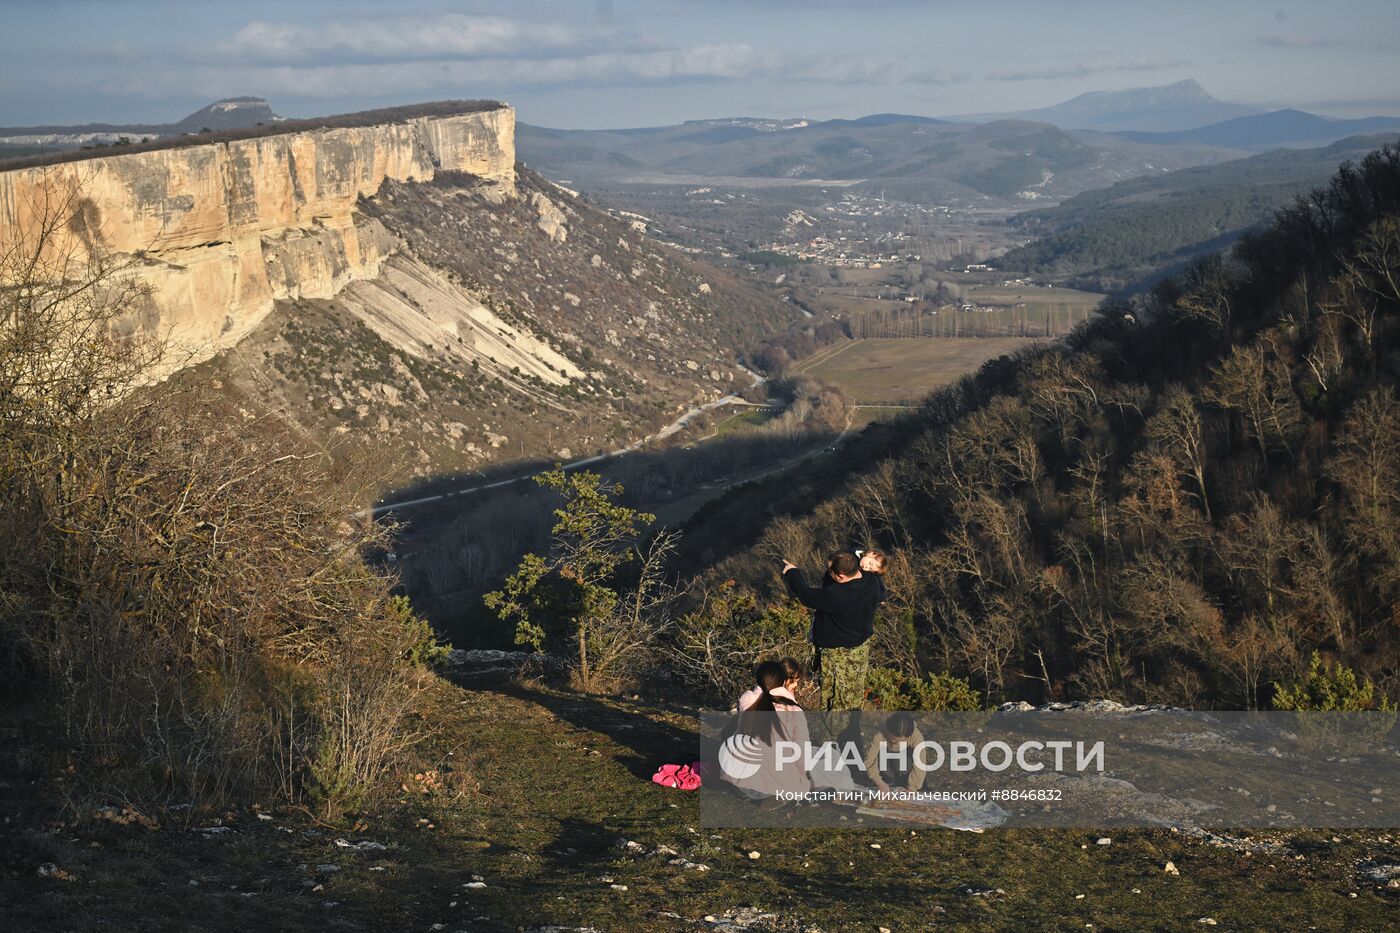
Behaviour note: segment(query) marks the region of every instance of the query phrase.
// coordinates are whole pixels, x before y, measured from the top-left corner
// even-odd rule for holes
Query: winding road
[[[737,395],[729,394],[718,399],[692,407],[659,431],[622,448],[571,461],[562,465],[563,470],[574,470],[637,451],[649,444],[669,437],[684,429],[698,415],[722,407],[735,404],[748,405],[753,404]],[[503,487],[534,477],[547,470],[542,468],[504,479],[463,488],[429,496],[389,503],[381,503],[355,513],[356,518],[373,518],[388,512],[415,507],[452,498]],[[752,377],[752,388],[766,383],[767,378],[737,363],[736,367]]]

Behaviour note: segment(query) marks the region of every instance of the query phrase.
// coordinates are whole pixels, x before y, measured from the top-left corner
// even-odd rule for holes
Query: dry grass
[[[1009,306],[1024,303],[1034,306],[1078,307],[1092,310],[1104,299],[1102,294],[1067,288],[1049,288],[1025,285],[977,285],[966,288],[969,298],[981,304],[1000,306]]]
[[[1113,831],[1111,846],[1094,845],[1101,831],[999,830],[980,835],[943,830],[874,828],[854,820],[844,828],[709,829],[701,822],[695,795],[658,787],[647,779],[658,763],[683,760],[698,747],[697,723],[691,710],[517,685],[458,687],[439,682],[421,704],[438,728],[426,762],[414,762],[398,801],[320,825],[294,809],[198,814],[196,827],[220,822],[230,830],[218,835],[83,820],[55,832],[42,811],[14,808],[13,845],[0,849],[10,929],[225,930],[297,929],[506,931],[555,925],[615,931],[708,930],[702,918],[752,905],[782,918],[753,930],[896,930],[1200,930],[1202,916],[1229,930],[1386,929],[1394,927],[1395,896],[1357,875],[1357,863],[1398,858],[1393,832],[1363,831],[1253,834],[1255,841],[1284,845],[1279,856],[1249,855],[1170,831]],[[336,845],[337,838],[382,842],[386,850],[357,852]],[[49,862],[75,881],[36,873]],[[18,746],[0,747],[0,774]],[[676,856],[709,867],[706,871],[671,863]],[[486,887],[464,888],[475,874]],[[1181,874],[1162,871],[1169,859]]]
[[[1017,351],[1034,343],[1030,338],[1000,337],[996,338],[942,338],[872,339],[848,341],[805,362],[800,369],[804,374],[836,387],[851,401],[858,404],[898,403],[918,399],[976,369],[988,360]]]

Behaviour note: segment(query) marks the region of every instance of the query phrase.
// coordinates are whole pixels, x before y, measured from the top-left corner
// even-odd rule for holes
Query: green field
[[[780,412],[767,409],[746,408],[726,418],[715,426],[713,434],[720,437],[758,427],[779,416]]]
[[[799,367],[799,371],[839,389],[848,400],[857,404],[910,403],[976,369],[989,360],[1032,345],[1036,340],[1016,337],[987,338],[895,338],[846,341],[813,356]]]
[[[977,284],[967,286],[966,292],[970,299],[981,304],[1008,306],[1024,304],[1031,307],[1075,307],[1093,309],[1105,298],[1103,294],[1067,288],[1051,288],[1028,285]]]

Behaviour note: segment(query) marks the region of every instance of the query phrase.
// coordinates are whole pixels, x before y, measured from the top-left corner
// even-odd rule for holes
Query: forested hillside
[[[1345,159],[1356,159],[1394,137],[1356,136],[1314,150],[1281,150],[1221,164],[1146,175],[1078,195],[1055,207],[1021,214],[1014,223],[1034,240],[1006,254],[996,264],[1003,269],[1062,279],[1076,286],[1109,293],[1143,287],[1197,257],[1226,248],[1246,230],[1267,223],[1273,212],[1327,179]]]
[[[1294,679],[1316,649],[1361,670],[1394,697],[1400,690],[1400,147],[1390,145],[1339,171],[1328,185],[1279,212],[1269,228],[1243,237],[1229,258],[1204,259],[1137,300],[1105,303],[1098,318],[1060,345],[988,364],[980,373],[928,398],[916,416],[871,430],[824,468],[735,495],[712,509],[690,532],[691,556],[712,562],[705,606],[691,621],[710,655],[797,647],[806,630],[780,611],[774,562],[783,557],[810,563],[835,546],[868,541],[893,551],[889,602],[877,633],[878,662],[899,676],[947,672],[968,677],[991,699],[1094,696],[1201,706],[1268,706],[1273,681]]]

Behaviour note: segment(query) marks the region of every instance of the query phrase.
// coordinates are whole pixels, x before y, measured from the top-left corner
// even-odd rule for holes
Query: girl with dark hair
[[[721,740],[722,746],[731,744],[759,767],[737,775],[725,770],[721,757],[721,776],[749,796],[764,800],[770,805],[781,804],[780,792],[802,794],[810,790],[812,783],[800,764],[791,763],[779,768],[776,758],[777,743],[783,741],[805,746],[810,742],[804,713],[791,691],[791,668],[780,661],[764,661],[755,668],[755,689],[741,697],[737,715]]]
[[[795,692],[803,677],[803,669],[799,662],[789,656],[777,661],[768,661],[760,663],[755,670],[755,685],[740,695],[734,710],[741,713],[752,709],[767,692],[775,710],[785,706],[797,709],[802,709],[795,696]]]

